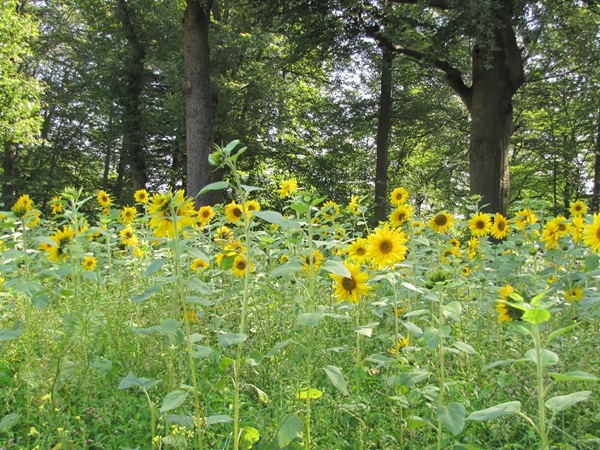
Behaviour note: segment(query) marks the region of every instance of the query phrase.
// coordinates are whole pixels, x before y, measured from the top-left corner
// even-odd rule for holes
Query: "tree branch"
[[[452,9],[451,2],[448,0],[428,0],[425,4],[429,7],[440,8],[438,9],[448,10]],[[403,4],[415,4],[424,3],[420,0],[388,0],[392,3]]]

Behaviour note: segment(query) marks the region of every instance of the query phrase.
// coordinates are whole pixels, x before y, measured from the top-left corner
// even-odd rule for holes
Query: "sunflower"
[[[464,266],[461,271],[461,274],[466,277],[467,277],[471,274],[471,270],[468,266]]]
[[[477,212],[468,222],[470,231],[473,236],[479,237],[483,237],[487,235],[490,231],[492,227],[491,217],[487,213]]]
[[[479,248],[480,242],[478,238],[476,237],[471,237],[467,244],[467,255],[469,259],[474,259],[477,255],[477,251]]]
[[[134,200],[138,203],[144,204],[148,203],[149,199],[149,195],[147,191],[144,189],[138,189],[134,194]]]
[[[413,210],[413,206],[406,204],[401,204],[390,214],[389,221],[393,227],[400,227],[409,220]]]
[[[132,247],[137,245],[139,241],[134,232],[133,227],[129,226],[120,231],[121,242],[125,245],[128,246],[132,246]]]
[[[534,224],[538,222],[538,219],[535,213],[530,209],[526,208],[518,211],[515,215],[514,219],[516,227],[521,230],[525,228],[529,224]]]
[[[438,213],[435,217],[431,218],[428,223],[428,226],[438,233],[444,233],[448,231],[453,225],[454,217],[450,213],[446,212],[441,212],[443,213]]]
[[[137,211],[135,207],[124,207],[121,211],[120,215],[119,222],[125,225],[127,225],[131,224],[134,220],[137,214]]]
[[[108,193],[103,190],[102,190],[97,193],[97,200],[100,205],[104,208],[108,208],[109,207],[111,203],[111,199]]]
[[[500,288],[498,295],[499,295],[500,299],[496,301],[495,311],[499,314],[498,322],[509,322],[515,320],[520,320],[524,312],[521,310],[509,304],[508,301],[515,301],[509,296],[515,292],[514,288],[510,285],[506,285]]]
[[[195,258],[190,265],[190,269],[194,271],[199,271],[209,266],[208,262],[201,258]]]
[[[246,258],[239,253],[235,258],[233,262],[232,271],[236,276],[241,278],[245,276],[247,269],[250,273],[253,269],[253,263],[248,264]]]
[[[232,201],[227,205],[225,207],[225,215],[227,220],[232,223],[236,223],[241,221],[244,213],[242,206],[234,201]]]
[[[307,255],[302,259],[303,267],[303,271],[310,273],[311,271],[311,261],[312,263],[312,271],[317,272],[320,268],[324,260],[324,256],[318,248],[311,255]]]
[[[360,271],[359,265],[349,264],[344,264],[350,273],[349,277],[334,274],[330,274],[330,276],[334,281],[334,295],[340,303],[341,302],[346,300],[357,305],[361,300],[361,298],[367,294],[371,287],[366,284],[368,278],[368,274]]]
[[[584,243],[592,249],[595,253],[600,253],[600,214],[596,212],[593,216],[593,221],[591,224],[584,226],[583,239]]]
[[[394,346],[390,348],[389,352],[393,355],[397,355],[401,353],[404,348],[409,346],[409,340],[405,337],[401,337],[403,338],[398,339]]]
[[[565,300],[570,303],[576,302],[580,301],[583,297],[584,293],[582,288],[578,286],[574,286],[564,291],[566,292],[565,293]]]
[[[450,246],[452,247],[447,248],[442,254],[440,258],[442,262],[447,262],[445,263],[451,262],[451,258],[455,258],[459,260],[460,260],[462,256],[462,252],[459,247],[454,246]]]
[[[572,237],[575,242],[580,242],[583,238],[583,234],[585,227],[584,216],[573,216],[571,222],[571,226],[570,228]]]
[[[23,218],[24,219],[27,226],[32,228],[37,226],[39,224],[41,215],[40,211],[34,209],[29,211],[28,211]]]
[[[496,239],[500,240],[506,238],[510,229],[509,227],[507,218],[500,213],[496,213],[494,217],[494,222],[492,227],[490,231],[491,236]]]
[[[73,240],[74,236],[74,232],[71,226],[65,224],[62,229],[55,232],[50,238],[50,239],[54,241],[56,245],[47,245],[45,249],[48,253],[50,259],[54,261],[59,262],[65,261],[68,257],[67,251],[67,245]]]
[[[96,266],[98,261],[95,257],[87,256],[83,257],[82,266],[85,270],[93,270]]]
[[[295,179],[290,179],[282,182],[277,192],[279,193],[280,198],[285,198],[290,197],[292,193],[298,189],[297,180]]]
[[[54,196],[50,202],[51,212],[52,216],[53,215],[59,214],[63,212],[63,205],[62,201],[61,196]]]
[[[331,200],[324,203],[320,211],[321,216],[326,220],[334,221],[340,213],[340,206],[334,201]]]
[[[585,215],[587,211],[587,207],[583,201],[579,200],[576,201],[572,203],[571,204],[569,210],[572,216],[576,217]]]
[[[214,218],[215,214],[214,209],[210,206],[203,206],[198,209],[197,216],[196,216],[200,226],[205,226]]]
[[[558,235],[561,237],[566,235],[570,233],[570,229],[571,225],[564,216],[559,216],[554,218],[547,222],[547,226],[556,227]]]
[[[367,237],[367,255],[374,265],[381,269],[404,260],[408,248],[404,245],[407,241],[406,235],[398,229],[390,229],[387,221],[382,227],[378,227],[372,234]]]
[[[230,228],[226,226],[217,227],[214,237],[216,243],[223,247],[230,242],[233,241],[234,235]]]
[[[151,217],[149,224],[152,229],[156,237],[174,237],[176,232],[185,227],[194,225],[196,213],[192,199],[185,197],[184,190],[179,190],[174,193],[170,191],[168,193],[154,194],[149,202],[148,212]]]
[[[545,245],[546,249],[554,249],[558,247],[558,241],[560,236],[560,232],[558,226],[558,225],[548,222],[543,230],[542,235],[540,239]]]
[[[412,232],[416,235],[419,234],[421,234],[424,228],[425,228],[425,224],[423,221],[417,220],[413,220],[411,223]]]
[[[11,210],[15,215],[19,217],[23,217],[26,213],[32,210],[34,206],[32,201],[28,194],[23,194],[25,195],[20,196],[13,206],[12,206]]]
[[[393,190],[390,195],[390,203],[394,206],[399,206],[407,202],[408,196],[408,192],[405,188],[401,187],[398,187]]]
[[[360,214],[359,207],[359,197],[355,195],[352,195],[349,203],[347,207],[349,211],[353,214],[358,215]]]

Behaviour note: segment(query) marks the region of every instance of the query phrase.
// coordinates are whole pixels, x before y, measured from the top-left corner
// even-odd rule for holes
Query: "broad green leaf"
[[[407,318],[424,315],[430,313],[430,310],[428,309],[418,309],[420,310],[416,310],[406,313],[403,317]]]
[[[300,228],[300,223],[296,221],[284,218],[279,212],[273,211],[253,211],[253,214],[257,217],[269,223],[275,224],[283,228]]]
[[[157,384],[160,380],[145,378],[141,378],[135,377],[131,372],[127,376],[122,379],[117,389],[120,390],[127,389],[133,386],[141,387],[145,390],[148,390]]]
[[[304,427],[304,422],[299,418],[295,415],[288,415],[281,424],[277,433],[277,440],[278,448],[282,449],[288,446],[293,440],[299,436],[302,431]]]
[[[21,417],[21,415],[17,413],[10,413],[2,418],[0,421],[0,433],[6,433],[10,431],[13,426],[17,424]]]
[[[179,321],[173,318],[169,318],[160,324],[147,328],[133,328],[133,332],[139,334],[147,335],[153,332],[159,332],[165,335],[171,336],[175,334],[179,331],[183,321]]]
[[[462,403],[454,402],[446,406],[440,406],[437,411],[437,416],[447,430],[454,434],[457,434],[461,432],[464,426],[466,411]]]
[[[552,341],[558,337],[565,334],[574,329],[578,326],[578,322],[573,324],[554,331],[549,334],[548,338],[548,342]]]
[[[461,341],[454,341],[452,345],[458,349],[466,353],[471,355],[476,354],[476,352],[474,348],[470,345]]]
[[[600,261],[600,256],[595,254],[590,254],[592,255],[588,255],[585,259],[585,268],[587,272],[591,272],[597,269],[598,269]]]
[[[344,264],[338,261],[334,260],[327,260],[323,263],[322,268],[328,272],[339,276],[348,278],[352,276],[349,271]]]
[[[239,344],[246,341],[248,335],[244,334],[227,333],[223,334],[219,334],[217,337],[220,345],[225,348],[230,346]]]
[[[211,347],[199,345],[194,345],[193,348],[192,353],[192,357],[196,359],[201,359],[209,357],[210,357],[217,352],[211,348]]]
[[[374,363],[378,365],[385,365],[387,364],[395,361],[395,359],[382,355],[378,354],[374,354],[365,358],[365,360]]]
[[[495,367],[502,366],[514,363],[525,362],[529,362],[529,358],[523,358],[519,359],[515,359],[497,360],[490,363],[484,366],[483,365],[482,371],[484,371]]]
[[[6,341],[18,339],[22,333],[24,329],[23,325],[20,321],[16,321],[14,325],[10,328],[4,329],[0,331],[0,341]]]
[[[600,378],[595,375],[586,372],[580,371],[572,371],[563,374],[559,373],[547,373],[550,377],[557,381],[596,381],[600,380]]]
[[[379,324],[379,322],[371,322],[371,323],[353,328],[353,330],[359,334],[363,335],[367,337],[371,337],[372,335],[373,328],[377,327]]]
[[[208,284],[195,277],[193,277],[189,279],[188,284],[188,288],[192,291],[197,292],[206,296],[211,296],[212,292]]]
[[[423,293],[423,291],[416,287],[412,284],[407,282],[403,282],[402,285],[405,288],[418,293]]]
[[[407,428],[410,430],[416,430],[425,426],[429,424],[429,422],[428,421],[424,419],[419,417],[414,416],[406,419]]]
[[[214,306],[214,302],[211,301],[201,297],[195,296],[187,296],[186,300],[187,300],[188,303],[197,304],[203,306],[208,306],[206,307]]]
[[[302,265],[297,262],[289,262],[275,268],[268,276],[276,278],[287,275],[302,270]]]
[[[162,413],[178,408],[182,404],[184,403],[188,395],[188,391],[186,391],[181,389],[177,389],[167,394],[164,398],[160,411]]]
[[[257,443],[260,439],[260,435],[259,431],[255,428],[250,426],[245,426],[242,430],[239,442],[239,448],[242,450],[249,450],[253,448],[253,445]]]
[[[387,384],[391,386],[404,386],[409,387],[421,382],[425,380],[430,376],[430,372],[423,370],[414,370],[416,371],[402,373],[400,376],[394,375],[387,379]]]
[[[160,258],[151,262],[146,269],[144,273],[144,277],[148,278],[160,270],[167,261],[167,259],[165,258]]]
[[[209,426],[214,424],[225,423],[229,423],[233,422],[233,419],[228,415],[212,415],[208,417],[206,417],[206,424]]]
[[[136,294],[132,295],[132,300],[135,302],[140,302],[149,298],[160,290],[164,284],[165,283],[159,283],[151,286],[144,292],[141,294]]]
[[[551,316],[550,312],[545,309],[533,308],[525,311],[522,317],[523,320],[534,325],[538,325],[545,322],[549,320]]]
[[[408,330],[414,334],[418,336],[419,336],[423,334],[423,330],[415,324],[412,322],[402,322],[402,325]]]
[[[198,195],[201,195],[212,191],[225,189],[229,187],[230,186],[229,182],[225,181],[220,181],[212,183],[211,183],[207,185],[199,191]]]
[[[227,256],[225,256],[221,259],[220,268],[225,271],[230,270],[233,266],[235,259],[237,255],[233,254]]]
[[[316,326],[324,315],[324,310],[320,309],[314,312],[310,313],[303,313],[298,316],[297,321],[298,324],[304,326]]]
[[[265,404],[267,404],[269,403],[269,399],[267,394],[262,390],[256,386],[251,384],[249,384],[247,385],[255,389],[260,400],[262,402]]]
[[[348,395],[347,385],[343,375],[338,367],[330,365],[326,365],[323,369],[328,377],[330,381],[337,390],[344,395]]]
[[[557,354],[547,349],[543,349],[540,358],[540,362],[542,367],[553,365],[559,362],[559,358]],[[525,353],[525,357],[531,361],[538,365],[537,357],[535,349],[530,349]]]
[[[247,361],[253,366],[257,366],[261,364],[265,357],[257,350],[253,350],[248,354],[247,359]]]
[[[445,317],[449,317],[455,321],[459,323],[462,310],[461,304],[457,301],[454,301],[444,305],[443,309],[443,313]]]
[[[562,411],[570,407],[579,402],[588,400],[593,391],[579,391],[571,394],[553,397],[549,399],[545,402],[545,406],[549,409],[555,413]]]
[[[252,186],[242,184],[241,187],[248,193],[254,192],[255,191],[264,190],[264,188]]]
[[[521,407],[521,403],[518,401],[512,401],[499,404],[494,406],[483,410],[475,411],[468,416],[465,420],[483,421],[493,419],[520,411]]]
[[[268,352],[265,355],[266,358],[270,358],[274,356],[276,354],[282,349],[288,345],[291,341],[288,339],[289,340],[285,340],[278,343]]]

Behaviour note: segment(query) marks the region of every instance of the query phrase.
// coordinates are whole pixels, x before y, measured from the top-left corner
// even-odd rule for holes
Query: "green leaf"
[[[311,400],[315,400],[321,398],[323,394],[319,389],[313,388],[307,389],[309,388],[303,388],[305,389],[300,389],[296,394],[296,398],[297,398],[301,400],[307,400],[309,397]]]
[[[437,416],[447,430],[454,434],[457,434],[461,432],[464,426],[466,411],[462,403],[454,402],[446,406],[440,406],[437,411]]]
[[[454,343],[453,341],[453,346],[462,351],[466,353],[471,355],[476,354],[476,352],[474,348],[470,345],[461,341],[455,341]]]
[[[521,407],[521,403],[518,401],[511,401],[500,404],[494,406],[483,410],[475,411],[468,416],[465,420],[483,421],[493,419],[510,414],[520,411]]]
[[[117,388],[119,390],[127,389],[133,386],[141,387],[143,389],[147,391],[160,382],[159,380],[146,378],[138,378],[133,375],[133,373],[129,373],[127,376],[122,379]]]
[[[540,362],[542,367],[553,365],[559,362],[559,358],[557,354],[553,352],[543,348],[540,358]],[[531,361],[538,365],[537,357],[535,349],[530,349],[525,353],[525,357]]]
[[[412,284],[407,282],[403,282],[401,285],[407,289],[418,293],[423,294],[423,291],[416,287]]]
[[[175,335],[179,330],[184,321],[179,321],[173,318],[169,318],[160,324],[147,328],[133,328],[133,332],[139,334],[147,335],[153,332],[159,332],[165,335],[170,336]]]
[[[219,181],[217,182],[211,183],[202,188],[197,195],[201,195],[212,191],[225,189],[229,187],[230,186],[229,182],[225,181]]]
[[[4,329],[0,331],[0,341],[8,341],[18,339],[22,333],[24,329],[23,325],[20,321],[16,321],[11,328]]]
[[[253,350],[248,354],[247,359],[247,361],[253,366],[257,366],[261,364],[265,357],[257,350]]]
[[[144,292],[141,294],[136,294],[132,295],[132,301],[136,302],[140,302],[149,298],[160,290],[165,283],[159,283],[151,286]]]
[[[233,418],[232,418],[228,415],[212,415],[206,418],[206,424],[209,426],[214,424],[225,423],[229,423],[233,422]]]
[[[371,322],[371,323],[353,328],[354,331],[361,335],[363,335],[367,337],[371,337],[372,335],[373,328],[377,327],[379,324],[379,322]]]
[[[319,309],[314,312],[310,313],[303,313],[299,315],[297,319],[297,323],[302,326],[316,326],[324,315],[324,311],[321,309]]]
[[[233,255],[224,256],[222,259],[220,264],[220,268],[225,271],[230,270],[233,266],[235,259],[237,255],[235,254],[231,254]]]
[[[585,268],[587,272],[591,272],[597,269],[598,269],[600,261],[600,256],[595,254],[590,254],[592,255],[588,255],[585,259]]]
[[[299,436],[302,431],[304,427],[304,422],[295,415],[288,415],[281,424],[277,433],[277,444],[280,449],[284,448],[290,444],[293,440]]]
[[[21,417],[21,415],[17,413],[10,413],[2,418],[2,420],[0,420],[0,433],[6,433],[10,431],[13,426],[17,424]]]
[[[184,403],[188,395],[188,391],[183,390],[177,389],[167,394],[164,398],[160,411],[162,413],[178,408],[182,404]]]
[[[525,362],[529,362],[529,358],[523,358],[519,359],[515,359],[497,360],[490,363],[484,366],[483,365],[482,371],[488,370],[495,367],[507,365],[514,363]]]
[[[269,403],[269,399],[267,394],[266,393],[256,386],[251,384],[248,384],[248,386],[252,387],[255,389],[260,400],[262,402],[265,404],[267,404]]]
[[[146,269],[144,273],[144,277],[148,278],[149,277],[156,273],[157,271],[161,269],[163,265],[167,262],[167,258],[160,258],[151,262]]]
[[[553,397],[549,399],[545,402],[545,406],[549,409],[555,413],[562,411],[570,407],[579,402],[588,400],[593,391],[579,391],[571,394]]]
[[[252,186],[242,184],[241,186],[244,190],[245,192],[250,193],[256,191],[264,190],[264,188]]]
[[[202,306],[208,306],[206,307],[214,306],[214,302],[211,301],[197,296],[187,296],[186,300],[187,300],[188,303],[201,305]]]
[[[554,331],[549,334],[548,338],[548,342],[550,342],[562,335],[565,334],[574,329],[578,326],[578,322],[573,324]]]
[[[563,374],[559,373],[547,373],[550,377],[557,381],[596,381],[600,380],[600,378],[595,375],[586,372],[580,371],[572,371]]]
[[[302,265],[297,262],[289,262],[275,268],[268,276],[275,278],[288,275],[302,270]]]
[[[387,379],[387,384],[391,386],[404,386],[409,387],[427,379],[430,375],[430,372],[423,370],[414,370],[416,371],[402,373],[400,376],[394,375]]]
[[[423,334],[423,330],[415,324],[412,322],[402,322],[402,325],[408,330],[414,334],[418,336],[419,336]]]
[[[201,359],[209,357],[210,357],[217,352],[211,348],[211,347],[199,345],[193,345],[192,357],[196,359]]]
[[[351,276],[350,272],[343,263],[335,260],[327,260],[323,263],[322,268],[328,272],[345,278],[350,278]]]
[[[289,340],[285,340],[278,343],[268,352],[265,355],[266,358],[271,358],[276,354],[282,349],[288,345],[291,341],[291,340],[287,339]]]
[[[337,390],[344,395],[348,395],[347,386],[343,375],[338,367],[330,365],[326,365],[323,369],[328,377],[330,381]]]
[[[538,325],[545,322],[549,320],[551,316],[550,312],[545,309],[533,308],[525,311],[522,317],[523,320],[534,325]]]
[[[296,221],[284,218],[279,212],[273,211],[253,211],[253,214],[257,217],[269,223],[275,224],[279,226],[284,229],[289,228],[300,228],[300,223]]]
[[[247,340],[247,336],[248,335],[244,334],[224,333],[217,336],[219,342],[221,346],[225,348],[230,346],[239,344]]]
[[[457,301],[453,301],[443,306],[443,313],[445,317],[449,317],[455,321],[458,322],[460,321],[461,311],[462,313],[462,308],[461,304]]]
[[[259,431],[255,428],[250,426],[245,426],[242,430],[239,442],[239,448],[242,450],[248,450],[252,449],[253,445],[260,440],[260,435]]]
[[[423,427],[424,426],[428,425],[429,423],[428,421],[422,418],[415,416],[413,416],[406,419],[407,428],[410,430],[415,430]]]

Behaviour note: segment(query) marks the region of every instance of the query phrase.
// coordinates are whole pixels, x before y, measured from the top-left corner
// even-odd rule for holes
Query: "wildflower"
[[[143,204],[147,204],[149,200],[149,195],[146,189],[138,189],[134,194],[134,198],[135,202]]]
[[[277,192],[279,193],[280,198],[285,198],[290,197],[293,192],[297,190],[298,187],[296,179],[291,179],[282,182]]]
[[[529,224],[534,224],[538,222],[538,219],[535,213],[530,209],[525,208],[517,212],[514,219],[515,225],[518,229],[522,230]]]
[[[559,234],[559,230],[558,225],[548,222],[544,228],[540,240],[545,243],[546,249],[553,249],[558,247]]]
[[[509,230],[508,220],[500,213],[495,213],[493,225],[490,231],[491,236],[496,239],[503,239],[507,237]]]
[[[143,250],[136,246],[134,246],[133,249],[133,256],[139,258],[145,257],[144,256],[145,254]]]
[[[340,208],[338,204],[331,200],[324,203],[320,211],[320,212],[324,220],[334,221],[340,212]]]
[[[401,204],[390,214],[389,221],[393,227],[400,227],[409,220],[413,210],[413,206],[406,204]]]
[[[353,194],[347,208],[351,213],[356,215],[360,214],[359,207],[359,197]]]
[[[599,253],[600,251],[600,214],[596,212],[593,216],[593,220],[591,224],[585,226],[584,230],[583,239],[584,243],[591,248],[594,252]]]
[[[48,253],[50,259],[54,261],[59,262],[66,260],[68,256],[66,252],[68,244],[73,240],[74,236],[74,232],[71,226],[65,224],[62,229],[55,232],[50,238],[50,239],[54,241],[56,245],[47,245],[45,249]]]
[[[229,222],[236,223],[242,219],[243,215],[243,211],[242,206],[234,201],[232,201],[227,205],[225,207],[225,214],[226,218]]]
[[[156,237],[174,237],[176,232],[183,227],[194,225],[195,219],[195,214],[194,205],[192,199],[185,197],[183,190],[179,190],[174,193],[170,192],[161,194],[154,194],[150,200],[148,208],[148,212],[151,217],[149,224],[153,230]]]
[[[50,202],[51,212],[52,215],[56,215],[59,214],[63,212],[63,204],[61,198],[61,196],[54,196]]]
[[[129,226],[120,231],[121,242],[126,246],[132,246],[130,247],[136,246],[139,242],[137,237],[134,232],[133,227]]]
[[[21,217],[25,216],[26,213],[34,209],[33,201],[30,198],[28,194],[21,195],[12,207],[11,210],[16,216]]]
[[[348,259],[353,261],[359,264],[365,262],[367,259],[367,247],[368,243],[367,239],[362,238],[358,237],[349,245],[347,249]]]
[[[311,262],[312,264],[312,271],[315,272],[319,270],[323,262],[324,257],[320,250],[316,249],[311,255],[306,255],[303,260],[303,271],[311,273]]]
[[[479,247],[480,243],[479,239],[476,237],[471,237],[467,244],[467,255],[469,259],[474,259],[477,255],[477,251]]]
[[[93,270],[96,266],[98,261],[95,257],[87,256],[83,257],[82,266],[85,270]]]
[[[253,211],[260,211],[261,209],[260,204],[255,200],[248,200],[250,201],[246,202],[246,209],[247,213],[251,213]]]
[[[215,233],[214,239],[222,248],[228,243],[233,241],[234,236],[232,231],[226,226],[218,227]]]
[[[137,211],[135,207],[124,207],[121,212],[120,215],[119,222],[123,224],[128,225],[132,223],[136,217]]]
[[[560,237],[565,236],[569,234],[571,225],[564,216],[559,216],[554,218],[547,222],[546,226],[556,227],[557,232]]]
[[[289,256],[286,254],[282,254],[279,260],[279,262],[282,264],[284,264],[288,262],[289,260]]]
[[[409,346],[409,340],[405,337],[401,337],[403,338],[398,339],[396,343],[389,350],[392,355],[397,355],[401,353],[403,349]]]
[[[453,258],[460,259],[462,256],[462,252],[459,247],[453,246],[451,246],[444,251],[441,256],[441,260],[444,262],[449,262],[449,258]]]
[[[487,213],[477,212],[469,221],[469,228],[473,236],[479,237],[483,237],[487,235],[490,231],[492,227],[491,217]]]
[[[515,292],[513,287],[510,285],[504,285],[499,291],[499,295],[500,299],[496,301],[495,311],[498,313],[498,322],[509,322],[515,320],[520,320],[524,312],[521,310],[509,304],[508,301],[514,301],[510,296]]]
[[[209,266],[208,262],[201,258],[195,258],[192,262],[190,266],[190,269],[197,272]]]
[[[462,268],[461,273],[463,276],[468,277],[471,273],[471,269],[467,266],[466,266]]]
[[[460,248],[460,241],[456,238],[452,238],[448,241],[448,245],[449,244],[454,247]]]
[[[394,189],[390,195],[390,203],[394,206],[399,206],[407,202],[408,196],[408,192],[405,188],[401,187],[397,187],[399,188]]]
[[[571,222],[571,226],[570,228],[572,237],[575,242],[579,242],[583,239],[583,235],[585,227],[584,216],[573,216]]]
[[[334,274],[330,274],[330,276],[334,281],[334,295],[340,303],[345,300],[356,304],[360,302],[362,297],[367,294],[371,287],[366,284],[368,278],[368,274],[360,271],[359,265],[348,264],[344,264],[350,273],[349,277]]]
[[[587,211],[587,207],[583,201],[579,200],[578,200],[570,204],[569,212],[570,212],[572,216],[577,217],[583,216],[585,215]]]
[[[576,302],[580,301],[583,297],[583,290],[581,287],[577,286],[573,286],[565,290],[565,300],[570,303]]]
[[[404,260],[408,248],[404,245],[407,241],[406,235],[398,229],[390,229],[387,221],[383,227],[376,228],[373,233],[367,237],[368,244],[367,249],[367,255],[374,265],[378,266],[380,269]]]
[[[107,193],[103,190],[102,190],[97,193],[97,200],[100,205],[104,208],[108,208],[109,207],[111,203],[111,199],[108,193]]]
[[[436,215],[436,216],[429,220],[428,224],[430,228],[432,228],[435,232],[440,233],[444,233],[448,231],[452,227],[454,219],[452,215],[447,212],[443,212]]]
[[[241,278],[245,276],[247,269],[249,272],[253,270],[253,264],[248,262],[246,258],[239,253],[235,258],[233,262],[232,271],[236,276]]]
[[[200,207],[197,213],[197,219],[200,225],[203,226],[207,225],[214,218],[215,214],[214,209],[210,206],[203,206],[201,207]]]

